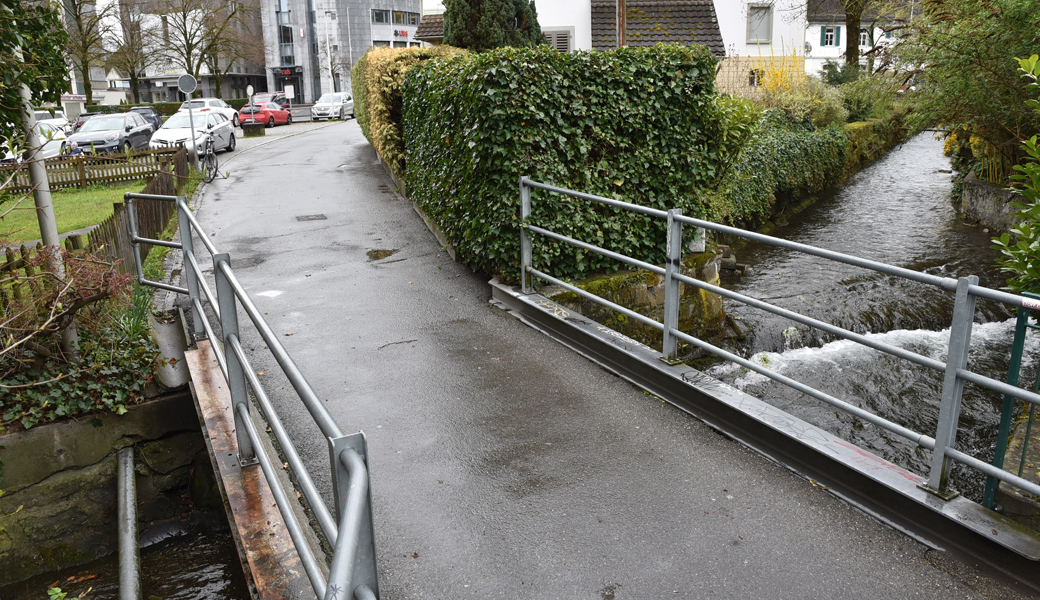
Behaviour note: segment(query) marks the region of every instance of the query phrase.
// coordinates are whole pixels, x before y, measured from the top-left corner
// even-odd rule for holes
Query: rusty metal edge
[[[212,352],[209,341],[198,341],[198,349],[186,352],[186,360],[192,376],[191,390],[202,427],[206,433],[205,439],[243,569],[252,596],[260,600],[289,598],[310,599],[315,597],[274,500],[268,483],[258,467],[239,467],[237,463],[237,448],[229,393]]]

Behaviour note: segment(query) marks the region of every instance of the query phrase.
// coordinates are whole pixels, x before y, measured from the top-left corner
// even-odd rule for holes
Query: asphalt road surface
[[[451,261],[385,173],[354,120],[303,132],[220,158],[231,177],[208,186],[197,215],[222,251],[229,252],[237,274],[346,434],[364,429],[369,439],[376,534],[383,599],[439,598],[570,599],[1016,598],[1018,593],[866,516],[807,481],[718,434],[695,419],[628,384],[490,305],[487,278]],[[328,448],[255,335],[244,334],[246,344],[319,486],[328,494]]]

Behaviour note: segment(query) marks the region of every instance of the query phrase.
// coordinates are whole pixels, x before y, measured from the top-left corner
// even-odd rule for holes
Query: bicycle
[[[218,163],[214,148],[214,141],[212,136],[207,136],[205,144],[205,154],[201,157],[199,166],[202,176],[203,181],[209,183],[213,181],[217,175]]]

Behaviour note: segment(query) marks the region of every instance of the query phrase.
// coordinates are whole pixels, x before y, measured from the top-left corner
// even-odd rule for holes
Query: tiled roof
[[[444,23],[443,18],[443,14],[422,15],[418,28],[413,37],[416,39],[439,39],[443,38],[443,29]]]
[[[629,46],[651,46],[661,42],[688,45],[696,44],[706,46],[713,54],[720,56],[725,54],[725,48],[717,20],[712,0],[626,0],[626,41]],[[616,34],[616,0],[592,0],[592,38],[593,48],[599,50],[609,50],[617,47]]]

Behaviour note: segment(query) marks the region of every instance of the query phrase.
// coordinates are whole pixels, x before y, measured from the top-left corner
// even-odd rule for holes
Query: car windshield
[[[35,111],[34,115],[36,120],[47,120],[52,118],[51,114],[47,111]]]
[[[201,108],[205,106],[205,102],[200,100],[198,101],[185,101],[180,107],[181,109],[192,108]]]
[[[332,103],[334,101],[333,99],[333,95],[331,94],[323,94],[319,99],[317,103],[322,104],[328,103]]]
[[[189,128],[191,127],[192,117],[187,113],[179,113],[172,116],[162,125],[161,129],[178,129]],[[201,115],[195,114],[194,119],[194,123],[195,127],[201,129],[205,123],[205,116]]]
[[[120,115],[114,115],[112,116],[99,116],[91,118],[84,123],[80,130],[82,132],[106,131],[111,130],[117,130],[122,128],[124,124],[124,117]]]

